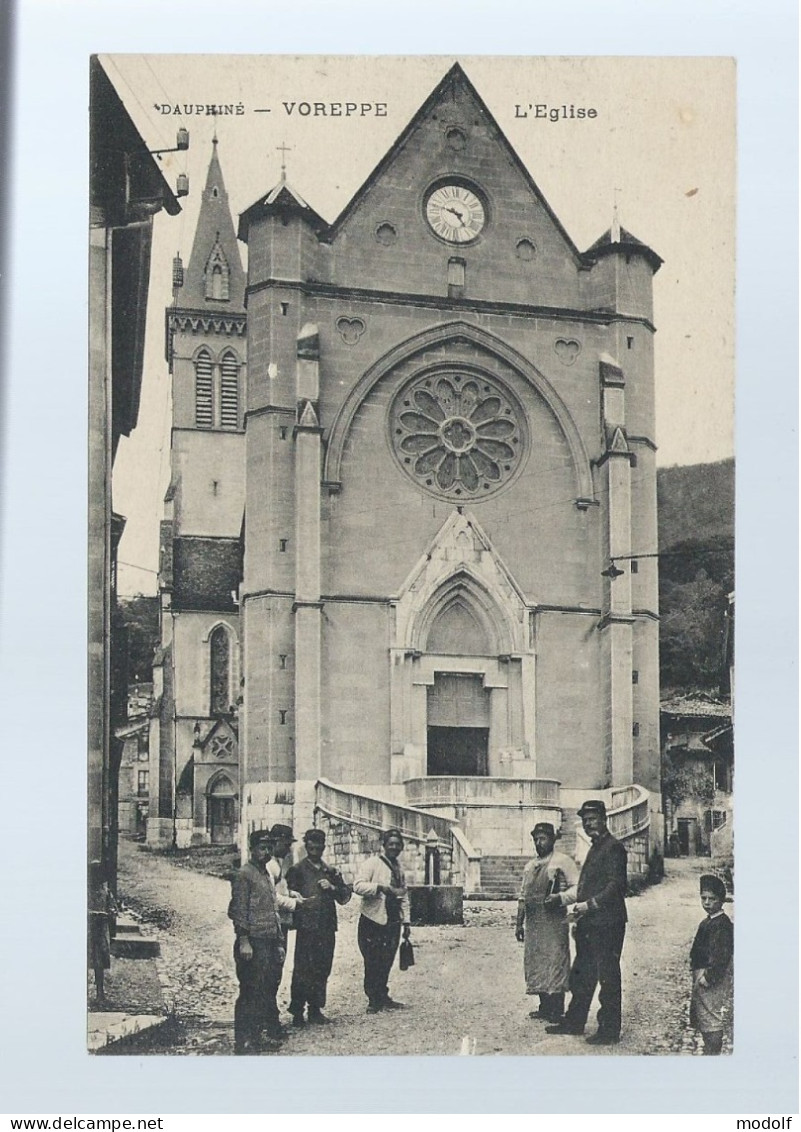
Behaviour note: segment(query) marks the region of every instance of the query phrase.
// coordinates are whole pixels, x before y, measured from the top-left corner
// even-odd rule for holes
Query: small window
[[[281,725],[285,725],[287,720],[287,715],[288,713],[286,709],[279,709],[279,721]]]
[[[279,663],[280,669],[285,670],[287,667],[287,654],[279,654]]]
[[[638,560],[631,560],[631,574],[638,574]]]
[[[632,734],[635,738],[639,736],[640,732],[640,726],[638,722],[634,722],[632,729]]]
[[[215,245],[206,264],[205,275],[206,299],[218,301],[227,301],[229,297],[229,278],[230,274],[227,262],[221,246],[218,241]]]
[[[459,297],[463,295],[465,286],[465,273],[466,265],[465,260],[457,257],[454,257],[448,260],[448,297]]]
[[[634,344],[634,340],[633,336],[627,336],[627,349],[631,350]]]
[[[137,773],[137,793],[140,797],[148,795],[149,789],[149,770],[139,770]]]
[[[279,539],[279,552],[286,552],[288,545],[288,539],[284,538]]]
[[[279,436],[281,440],[286,440],[288,433],[288,426],[279,426]]]
[[[636,686],[639,682],[639,674],[638,670],[632,670],[632,683]]]

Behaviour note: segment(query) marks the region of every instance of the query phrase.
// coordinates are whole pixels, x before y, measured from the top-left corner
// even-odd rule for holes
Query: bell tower
[[[173,304],[166,310],[166,356],[172,378],[171,473],[161,528],[160,596],[161,644],[153,674],[161,711],[151,728],[151,783],[159,785],[152,793],[147,839],[153,843],[231,842],[238,822],[239,798],[238,710],[239,688],[239,591],[242,558],[241,537],[244,507],[244,425],[246,374],[245,277],[233,223],[215,136],[188,266],[184,268],[180,253],[173,260]]]

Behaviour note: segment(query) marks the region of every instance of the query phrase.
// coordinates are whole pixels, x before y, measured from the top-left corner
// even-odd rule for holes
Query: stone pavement
[[[355,940],[359,901],[356,897],[341,911],[337,950],[326,1011],[335,1025],[292,1030],[279,1055],[351,1055],[380,1054],[575,1055],[605,1056],[697,1054],[700,1044],[686,1023],[690,984],[688,958],[694,932],[703,915],[698,896],[698,876],[710,866],[704,859],[668,861],[665,881],[628,900],[629,924],[623,958],[624,1031],[620,1045],[597,1050],[576,1037],[546,1035],[543,1024],[527,1017],[536,1000],[525,996],[521,946],[514,939],[515,902],[465,903],[465,926],[413,928],[417,964],[409,972],[392,971],[391,992],[409,1006],[408,1011],[366,1017],[361,960]],[[179,868],[129,842],[121,848],[121,892],[139,916],[160,928],[161,958],[157,961],[171,1018],[170,1026],[137,1043],[137,1053],[184,1054],[231,1054],[233,1005],[237,990],[231,956],[233,933],[226,913],[230,890],[227,882]],[[278,1004],[286,1010],[292,954],[291,947]]]

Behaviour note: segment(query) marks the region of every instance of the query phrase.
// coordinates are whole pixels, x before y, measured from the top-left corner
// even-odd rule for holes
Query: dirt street
[[[688,954],[695,929],[702,917],[696,880],[708,862],[693,860],[667,861],[665,881],[628,900],[629,924],[623,955],[623,1035],[619,1045],[595,1050],[578,1037],[546,1035],[544,1025],[527,1017],[539,1001],[524,994],[521,945],[514,940],[514,902],[465,902],[465,926],[413,928],[416,964],[409,972],[392,971],[391,994],[410,1008],[406,1011],[367,1017],[356,931],[360,901],[355,897],[340,912],[340,928],[326,1011],[334,1025],[292,1030],[279,1055],[391,1055],[414,1054],[453,1055],[463,1051],[483,1055],[654,1055],[699,1053],[699,1040],[686,1024],[689,991]],[[158,930],[162,954],[160,966],[166,1001],[175,1019],[137,1052],[185,1054],[232,1054],[233,1008],[237,988],[231,955],[233,932],[227,913],[230,888],[226,881],[180,868],[128,841],[120,844],[120,890],[129,909]],[[291,942],[278,1004],[284,1012],[288,1001],[293,947]]]

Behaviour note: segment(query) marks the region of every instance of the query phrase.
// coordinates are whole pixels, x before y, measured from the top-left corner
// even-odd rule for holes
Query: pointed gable
[[[202,198],[195,236],[184,285],[179,294],[179,304],[183,309],[206,310],[244,311],[245,274],[242,266],[218,151],[218,143],[215,138]]]
[[[358,209],[376,182],[386,175],[408,150],[417,148],[423,134],[428,141],[435,137],[439,143],[433,151],[445,150],[445,164],[469,176],[471,171],[490,166],[500,158],[510,162],[530,190],[533,200],[542,206],[576,260],[580,258],[578,250],[547,202],[488,108],[459,63],[455,63],[443,78],[377,166],[331,226],[328,236],[331,240]]]

